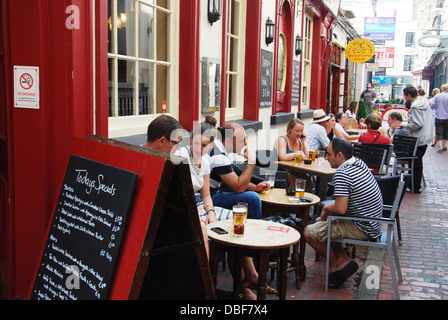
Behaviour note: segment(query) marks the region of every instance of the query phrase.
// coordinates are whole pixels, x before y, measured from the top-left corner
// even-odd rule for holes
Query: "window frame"
[[[109,81],[112,92],[109,98],[108,108],[113,111],[108,114],[109,126],[109,136],[114,137],[142,133],[146,132],[147,126],[151,121],[161,114],[162,108],[159,104],[158,94],[158,86],[150,83],[158,84],[157,72],[160,67],[166,67],[165,98],[168,106],[166,113],[176,118],[179,112],[175,97],[178,91],[176,65],[178,54],[174,49],[178,40],[175,36],[176,32],[179,28],[179,25],[177,13],[179,5],[177,1],[166,0],[166,8],[160,6],[147,0],[132,0],[132,7],[134,14],[134,33],[132,34],[133,50],[134,56],[119,54],[118,49],[117,9],[118,5],[118,0],[110,0],[111,8],[111,18],[107,27],[111,29],[111,37],[107,40],[111,42],[111,47],[107,54],[108,62],[110,61],[110,65],[109,72],[111,73]],[[119,116],[118,61],[125,61],[132,64],[134,73],[132,81],[133,89],[132,115]],[[141,5],[146,5],[153,9],[153,20],[152,25],[154,38],[151,46],[153,51],[152,55],[147,58],[140,57],[139,47],[141,25],[139,25],[140,19]],[[141,64],[149,64],[153,71],[149,73],[150,78],[148,85],[150,91],[148,95],[153,97],[152,112],[148,108],[148,114],[139,113],[139,100],[140,90],[139,86],[140,68]],[[166,61],[158,60],[157,54],[158,36],[158,10],[166,15],[167,22],[166,41]]]

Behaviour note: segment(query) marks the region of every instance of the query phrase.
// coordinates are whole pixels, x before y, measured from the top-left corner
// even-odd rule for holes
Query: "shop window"
[[[165,111],[162,107],[163,102],[166,101],[167,113],[172,113],[170,91],[173,71],[170,44],[173,25],[171,0],[108,0],[108,11],[109,17],[108,21],[109,33],[108,43],[109,73],[109,117],[147,116],[156,115]]]
[[[414,63],[414,56],[412,55],[405,55],[404,58],[404,67],[403,71],[413,71]]]
[[[227,28],[226,37],[227,47],[226,60],[227,58],[226,69],[226,120],[242,118],[243,116],[243,100],[244,96],[243,91],[244,86],[243,82],[244,78],[245,36],[244,38],[245,33],[244,16],[245,18],[246,5],[245,1],[235,0],[228,0]]]

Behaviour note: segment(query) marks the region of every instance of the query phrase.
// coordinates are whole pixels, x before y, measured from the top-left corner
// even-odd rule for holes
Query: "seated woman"
[[[344,138],[343,134],[342,134],[336,126],[336,120],[334,115],[333,114],[329,114],[330,118],[327,123],[327,128],[326,126],[327,132],[327,136],[330,140],[330,141],[334,139],[336,137],[340,138]]]
[[[287,161],[294,160],[294,154],[301,151],[302,153],[302,160],[307,160],[309,157],[309,147],[306,141],[306,134],[303,132],[304,128],[304,123],[299,119],[294,118],[287,125],[286,130],[287,134],[279,137],[276,141],[274,145],[274,155],[277,155],[278,160],[283,161]],[[288,179],[289,187],[293,189],[295,188],[295,178],[304,178],[307,180],[306,187],[306,192],[312,192],[312,184],[311,179],[309,175],[292,174],[288,173]]]
[[[190,139],[190,146],[183,147],[174,154],[187,158],[189,164],[192,183],[196,198],[197,205],[205,246],[206,246],[207,256],[209,256],[209,252],[208,235],[206,225],[217,220],[232,219],[232,210],[227,209],[214,206],[210,192],[210,166],[206,157],[203,157],[212,147],[217,134],[216,125],[217,121],[213,117],[207,116],[205,121],[195,126]],[[248,300],[252,300],[256,299],[256,295],[250,290],[257,287],[258,275],[253,260],[249,257],[241,257],[241,264],[243,271],[241,274],[244,278],[242,284],[242,289],[243,299]],[[270,286],[266,285],[266,292],[275,294],[278,292]]]
[[[356,119],[357,117],[357,113],[359,105],[358,106],[358,101],[352,101],[349,106],[345,113],[347,115],[347,119],[351,119],[352,118]]]
[[[335,127],[339,132],[341,135],[343,137],[349,140],[358,140],[359,136],[357,135],[350,135],[345,131],[344,127],[348,120],[347,114],[342,112],[339,112],[335,114],[335,118],[336,122]]]
[[[382,134],[379,130],[382,126],[382,121],[381,117],[377,114],[373,113],[366,118],[365,123],[367,127],[367,133],[360,136],[357,142],[366,143],[388,144],[392,144],[386,133],[386,136]]]

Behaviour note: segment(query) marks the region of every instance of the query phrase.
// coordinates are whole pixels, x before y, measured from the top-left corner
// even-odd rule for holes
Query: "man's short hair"
[[[397,112],[391,112],[389,116],[389,118],[391,118],[395,120],[403,121],[403,119],[401,113]]]
[[[335,155],[336,155],[340,152],[341,152],[346,160],[350,159],[353,155],[353,150],[352,143],[348,140],[344,138],[335,138],[329,143],[331,143],[334,154]]]
[[[405,95],[409,95],[413,98],[417,97],[418,93],[416,88],[412,86],[408,86],[403,89],[403,94]]]
[[[377,114],[373,113],[373,114],[368,115],[365,121],[366,126],[367,125],[370,124],[371,129],[376,130],[378,130],[382,125],[382,121],[381,117]]]
[[[147,142],[153,142],[162,136],[170,139],[172,132],[176,130],[182,129],[182,125],[178,121],[172,117],[167,115],[161,115],[155,119],[148,125],[147,134]]]

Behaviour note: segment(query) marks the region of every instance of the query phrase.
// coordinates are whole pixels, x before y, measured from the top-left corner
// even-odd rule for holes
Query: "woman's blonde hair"
[[[304,125],[303,121],[299,119],[295,118],[291,120],[290,120],[288,124],[287,125],[286,132],[289,133],[289,130],[293,129],[297,124],[301,124]]]

